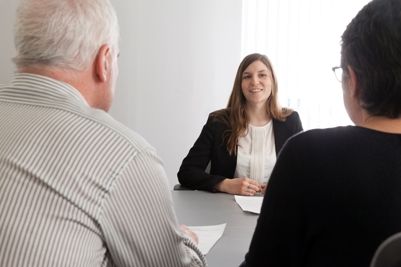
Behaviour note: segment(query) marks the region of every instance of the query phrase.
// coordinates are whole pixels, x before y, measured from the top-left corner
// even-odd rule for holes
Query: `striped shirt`
[[[104,111],[90,108],[78,91],[69,85],[43,76],[19,73],[9,85],[0,88],[0,266],[8,267],[63,266],[79,267],[104,266],[205,266],[204,257],[194,244],[179,231],[165,172],[161,162],[154,149],[141,137],[116,121]]]

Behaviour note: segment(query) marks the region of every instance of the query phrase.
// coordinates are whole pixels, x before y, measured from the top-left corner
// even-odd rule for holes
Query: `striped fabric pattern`
[[[174,211],[165,172],[161,161],[152,147],[140,136],[117,122],[104,111],[90,108],[77,90],[64,83],[42,76],[21,73],[16,75],[9,85],[0,87],[0,266],[8,267],[63,266],[79,267],[104,266],[206,266],[204,257],[194,244],[180,233]]]

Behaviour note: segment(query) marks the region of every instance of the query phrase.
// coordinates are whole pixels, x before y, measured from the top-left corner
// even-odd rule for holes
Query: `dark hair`
[[[256,61],[259,61],[263,63],[271,73],[272,77],[272,89],[271,94],[266,103],[266,112],[271,118],[283,121],[286,117],[292,113],[292,109],[283,109],[279,107],[278,100],[278,87],[276,77],[270,60],[263,54],[254,53],[246,56],[239,65],[234,82],[233,88],[226,109],[214,112],[213,115],[218,119],[230,125],[230,129],[227,133],[228,136],[224,137],[227,141],[227,148],[230,154],[236,154],[236,150],[238,141],[238,137],[246,131],[248,122],[248,118],[245,109],[246,103],[246,99],[242,91],[242,85],[243,73],[249,65]],[[229,112],[227,115],[227,109]]]
[[[401,114],[401,0],[373,0],[364,7],[349,24],[342,36],[341,64],[346,73],[349,65],[355,72],[360,93],[359,97],[363,108],[371,115],[380,116],[384,116],[390,118],[398,118]]]

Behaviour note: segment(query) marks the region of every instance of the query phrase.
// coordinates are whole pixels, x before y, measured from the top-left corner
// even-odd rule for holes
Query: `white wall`
[[[18,0],[14,1],[0,0],[0,27],[1,31],[0,48],[0,84],[7,82],[10,77],[11,77],[14,70],[14,67],[11,61],[11,57],[15,54],[15,50],[13,44],[13,27],[15,15],[15,10],[18,2]]]
[[[176,174],[183,158],[199,134],[209,112],[225,106],[229,96],[237,67],[241,59],[241,0],[129,0],[112,0],[119,16],[121,32],[120,74],[116,96],[111,112],[114,117],[142,135],[156,148],[164,162],[171,185],[177,183]],[[12,31],[15,9],[18,1],[0,0],[0,21],[2,36],[0,44],[0,83],[6,83],[14,69],[10,59],[14,54]]]

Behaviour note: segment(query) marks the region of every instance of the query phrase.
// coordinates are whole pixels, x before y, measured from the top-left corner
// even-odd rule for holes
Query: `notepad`
[[[244,212],[245,211],[253,213],[260,214],[261,206],[262,206],[263,196],[243,196],[235,195],[235,200]]]
[[[217,225],[201,226],[188,226],[188,228],[197,234],[198,238],[198,247],[203,254],[206,255],[222,236],[226,226],[226,223]]]

